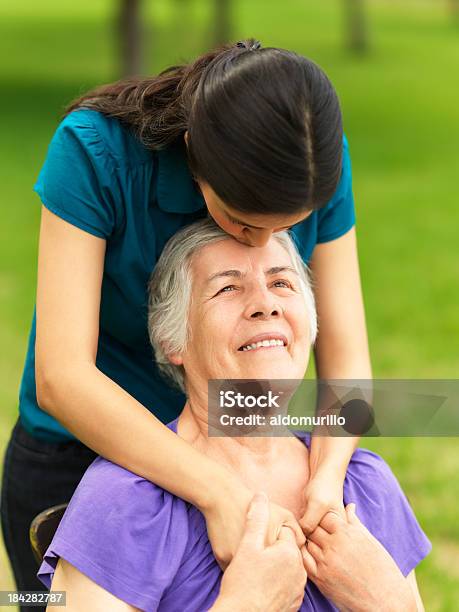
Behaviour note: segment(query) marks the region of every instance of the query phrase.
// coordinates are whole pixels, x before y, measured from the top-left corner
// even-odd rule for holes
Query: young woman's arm
[[[317,245],[313,253],[311,263],[319,325],[319,332],[315,349],[317,378],[324,380],[345,379],[371,379],[372,375],[365,321],[365,317],[360,280],[355,228],[353,228],[338,239]],[[306,512],[300,523],[307,533],[313,531],[327,511],[331,509],[342,511],[342,495],[343,483],[348,464],[353,453],[359,442],[358,438],[318,436],[312,436],[310,456],[310,466],[311,476],[306,493],[308,503]]]
[[[38,265],[36,357],[37,400],[41,408],[53,416],[86,445],[102,456],[155,483],[197,506],[205,515],[211,541],[217,558],[224,564],[230,560],[236,549],[244,526],[246,511],[252,495],[230,472],[195,449],[167,428],[147,409],[95,366],[98,342],[100,297],[106,245],[105,241],[75,227],[42,207]],[[299,545],[304,542],[300,528],[290,512],[271,505],[271,533],[274,540],[280,524],[289,524],[297,534]]]

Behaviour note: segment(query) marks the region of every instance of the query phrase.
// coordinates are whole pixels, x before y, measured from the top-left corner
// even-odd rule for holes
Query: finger
[[[346,515],[347,519],[350,524],[356,524],[360,523],[360,522],[356,514],[356,504],[354,503],[350,503],[345,507]]]
[[[312,541],[320,547],[323,548],[326,546],[330,538],[330,534],[324,529],[320,525],[308,536],[308,540]]]
[[[316,563],[316,564],[322,561],[323,559],[323,553],[321,548],[311,540],[308,540],[307,545],[307,550],[314,559]]]
[[[283,524],[283,526],[289,527],[292,531],[294,535],[297,546],[300,547],[305,544],[306,540],[305,536],[297,520],[293,516],[286,520]]]
[[[335,533],[342,525],[346,523],[345,519],[335,510],[329,510],[320,521],[320,526],[324,529],[331,534]]]
[[[247,514],[245,530],[241,539],[241,547],[247,546],[254,547],[258,549],[263,549],[265,545],[265,541],[269,523],[269,502],[265,492],[257,492],[251,500]]]
[[[298,596],[296,600],[294,601],[289,609],[288,608],[289,612],[298,612],[300,609],[304,599],[304,594]]]
[[[296,551],[300,565],[303,565],[302,557],[300,547],[297,546],[295,536],[290,528],[286,526],[282,526],[279,533],[278,538],[274,545],[278,545],[282,542],[285,543]]]
[[[287,525],[283,525],[279,531],[278,540],[287,541],[295,545],[296,545],[296,538],[294,533],[292,529]]]
[[[286,610],[293,612],[298,612],[301,608],[305,595],[304,591],[306,587],[307,579],[307,574],[301,561],[300,569],[301,573],[301,580],[299,576],[295,582],[294,587],[298,594],[296,598],[290,605]]]
[[[318,570],[316,561],[306,547],[304,546],[301,550],[303,560],[303,564],[306,571],[308,577],[314,578],[317,574]]]
[[[307,536],[316,528],[320,521],[326,510],[323,505],[316,502],[309,502],[305,513],[299,522],[302,529]]]

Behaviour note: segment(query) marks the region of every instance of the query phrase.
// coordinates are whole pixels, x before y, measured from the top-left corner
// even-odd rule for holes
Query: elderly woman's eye
[[[278,280],[273,283],[273,284],[282,288],[292,288],[292,287],[291,283],[285,280]]]
[[[224,292],[229,292],[229,290],[232,290],[236,288],[236,286],[234,285],[229,285],[224,287],[217,292],[217,295]]]

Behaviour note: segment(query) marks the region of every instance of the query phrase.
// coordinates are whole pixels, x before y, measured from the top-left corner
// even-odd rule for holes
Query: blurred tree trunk
[[[368,36],[366,16],[365,13],[364,0],[344,0],[345,20],[345,30],[346,44],[353,52],[360,53],[365,53],[368,49]]]
[[[217,46],[221,44],[230,42],[232,29],[231,14],[231,0],[214,0],[215,17],[214,26],[214,44]]]
[[[118,19],[118,25],[120,52],[121,68],[121,73],[122,77],[126,77],[140,75],[143,69],[143,41],[140,11],[141,0],[120,0]]]
[[[455,24],[459,25],[459,0],[450,0],[448,1],[449,5],[450,13]]]

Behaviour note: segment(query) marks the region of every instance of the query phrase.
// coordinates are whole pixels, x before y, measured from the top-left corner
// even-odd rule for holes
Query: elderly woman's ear
[[[176,366],[180,366],[183,365],[183,361],[181,353],[171,353],[166,355],[170,363]]]

